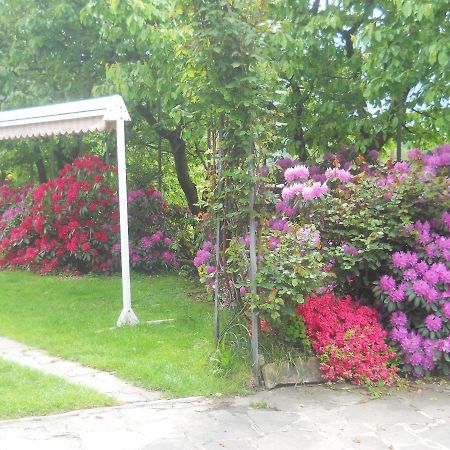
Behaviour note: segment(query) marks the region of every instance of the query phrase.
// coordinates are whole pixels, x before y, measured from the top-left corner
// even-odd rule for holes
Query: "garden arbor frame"
[[[122,284],[123,308],[116,325],[135,324],[139,322],[131,307],[128,224],[126,173],[124,122],[131,120],[122,97],[118,95],[111,96],[45,106],[13,110],[0,112],[0,141],[24,138],[40,137],[101,131],[111,131],[116,130],[119,191]]]

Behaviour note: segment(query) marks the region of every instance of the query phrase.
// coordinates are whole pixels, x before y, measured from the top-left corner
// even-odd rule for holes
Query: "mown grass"
[[[246,392],[250,363],[240,362],[226,377],[211,369],[210,356],[214,350],[212,335],[212,306],[205,301],[194,300],[191,294],[199,289],[196,285],[184,279],[171,275],[152,277],[137,276],[132,279],[133,308],[141,323],[133,327],[114,327],[121,310],[121,277],[87,277],[77,278],[50,276],[40,276],[23,272],[0,272],[0,334],[27,344],[47,350],[51,354],[78,361],[89,366],[114,372],[118,376],[144,387],[164,391],[168,397],[197,395],[232,394]],[[147,325],[145,321],[174,318],[174,321]]]
[[[117,404],[115,400],[88,388],[68,383],[59,377],[43,374],[37,371],[0,359],[0,419],[10,419],[27,416],[66,412],[65,411]]]

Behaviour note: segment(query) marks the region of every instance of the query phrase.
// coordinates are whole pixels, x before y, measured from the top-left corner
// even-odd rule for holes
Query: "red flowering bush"
[[[57,178],[40,185],[30,192],[13,189],[7,185],[0,188],[0,268],[22,268],[41,273],[68,271],[75,273],[108,272],[120,269],[120,236],[118,200],[110,186],[114,169],[106,165],[96,156],[84,156],[65,167]],[[177,263],[166,215],[167,206],[162,194],[152,188],[128,193],[131,267],[146,272],[159,268],[177,267]]]
[[[24,268],[43,273],[55,271],[69,271],[85,273],[91,271],[108,271],[111,265],[110,252],[115,235],[119,231],[118,222],[118,213],[112,207],[113,192],[108,186],[107,181],[112,173],[111,167],[104,165],[97,156],[84,156],[62,170],[57,178],[35,188],[23,204],[21,211],[8,223],[0,223],[0,268]]]
[[[339,380],[347,380],[357,384],[369,384],[380,381],[390,384],[396,377],[396,368],[391,365],[392,361],[396,356],[395,352],[390,349],[385,342],[387,334],[377,320],[378,312],[366,306],[360,306],[349,297],[339,298],[330,293],[315,297],[308,297],[307,302],[297,307],[297,314],[301,316],[306,324],[307,334],[313,347],[321,361],[321,368],[326,378],[332,381]]]

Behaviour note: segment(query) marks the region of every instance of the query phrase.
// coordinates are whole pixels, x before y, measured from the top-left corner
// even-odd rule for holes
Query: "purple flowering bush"
[[[151,187],[150,188],[128,192],[128,202],[130,253],[130,263],[132,268],[138,271],[147,272],[163,269],[179,268],[179,263],[176,254],[171,221],[168,218],[168,205],[160,192]],[[116,265],[120,264],[120,242],[118,241],[113,247]]]
[[[338,294],[351,295],[363,303],[374,303],[373,283],[377,281],[377,297],[386,312],[384,319],[392,341],[401,351],[402,367],[418,376],[435,370],[447,371],[448,359],[448,259],[449,255],[448,226],[450,222],[450,196],[448,172],[450,159],[450,145],[444,145],[427,154],[415,149],[409,153],[407,161],[376,164],[379,155],[375,150],[352,159],[352,149],[346,149],[337,155],[326,155],[322,163],[310,166],[285,158],[276,162],[266,176],[266,191],[269,184],[274,202],[259,203],[271,220],[261,220],[258,231],[258,296],[250,296],[248,286],[248,243],[246,238],[226,237],[220,253],[220,288],[223,298],[256,306],[274,334],[286,342],[295,342],[295,336],[304,342],[304,330],[290,319],[296,305],[301,304],[305,297],[335,290]],[[213,290],[216,274],[216,261],[214,243],[210,234],[197,253],[194,261],[202,280]],[[306,229],[309,237],[305,241],[300,236]]]
[[[422,376],[441,371],[446,375],[450,375],[450,239],[449,234],[450,216],[449,212],[443,212],[440,221],[419,222],[406,228],[405,233],[414,240],[415,246],[412,251],[399,251],[392,255],[389,274],[383,275],[375,284],[374,293],[386,312],[390,338],[401,356],[401,367],[404,372],[411,373],[415,376]]]

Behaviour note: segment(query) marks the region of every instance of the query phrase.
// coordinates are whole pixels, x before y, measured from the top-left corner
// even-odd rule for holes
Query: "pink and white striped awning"
[[[51,136],[65,134],[74,134],[99,131],[113,131],[117,120],[130,120],[129,113],[121,96],[113,96],[53,105],[0,112],[0,140]]]

